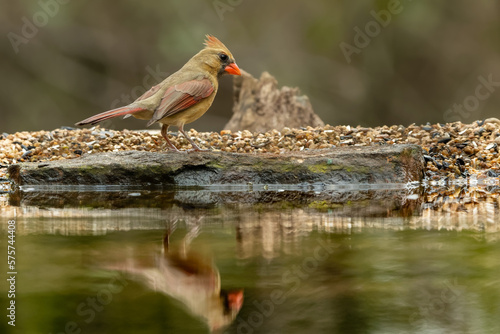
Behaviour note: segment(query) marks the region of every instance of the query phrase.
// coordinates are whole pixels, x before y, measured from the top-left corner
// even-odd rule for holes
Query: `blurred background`
[[[205,33],[213,34],[223,41],[233,53],[239,66],[257,77],[267,70],[283,85],[299,87],[310,99],[317,114],[328,124],[359,125],[368,126],[455,121],[467,122],[500,115],[500,2],[487,0],[423,1],[400,0],[350,1],[319,0],[304,2],[248,0],[164,1],[160,2],[123,0],[118,2],[53,0],[28,1],[5,1],[0,7],[0,31],[4,37],[0,45],[0,69],[2,76],[0,91],[0,133],[28,130],[49,130],[62,126],[71,126],[76,122],[94,114],[129,103],[163,78],[180,68],[189,58],[201,49]],[[186,127],[204,131],[220,131],[231,116],[232,96],[232,77],[224,77],[214,105],[204,117]],[[145,127],[145,121],[116,119],[105,123],[105,127],[137,129]]]

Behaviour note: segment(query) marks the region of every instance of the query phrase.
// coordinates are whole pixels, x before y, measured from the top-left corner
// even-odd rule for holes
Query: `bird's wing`
[[[150,121],[148,122],[148,126],[161,119],[175,114],[192,106],[213,93],[214,87],[210,80],[205,78],[200,80],[192,80],[169,87],[165,92],[159,105]],[[144,94],[148,97],[155,93],[158,89],[149,93],[149,91]],[[155,85],[151,90],[155,89]]]

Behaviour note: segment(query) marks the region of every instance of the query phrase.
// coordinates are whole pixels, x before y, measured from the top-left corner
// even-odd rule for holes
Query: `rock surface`
[[[324,126],[323,121],[314,112],[307,96],[301,95],[298,88],[283,87],[279,88],[276,79],[267,72],[263,72],[259,80],[255,78],[247,72],[242,71],[242,75],[234,78],[233,90],[234,94],[233,116],[224,128],[231,131],[246,130],[254,132],[264,132],[275,129],[280,130],[286,127],[293,128],[297,128],[309,126],[315,127]]]
[[[97,185],[190,186],[231,185],[252,183],[257,184],[336,184],[403,183],[422,180],[424,173],[424,161],[421,148],[416,145],[393,145],[374,147],[352,147],[290,152],[281,155],[273,154],[236,154],[217,151],[181,153],[159,153],[136,151],[109,152],[85,155],[79,158],[55,161],[23,163],[9,166],[8,173],[17,186],[30,185]]]

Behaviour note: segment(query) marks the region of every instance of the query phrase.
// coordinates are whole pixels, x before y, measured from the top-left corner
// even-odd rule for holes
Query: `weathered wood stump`
[[[234,94],[233,116],[224,128],[233,131],[243,130],[245,129],[254,132],[265,132],[274,129],[280,130],[285,127],[294,128],[298,128],[308,126],[316,127],[324,125],[323,121],[314,112],[307,96],[301,95],[298,88],[283,87],[279,89],[277,80],[267,72],[263,72],[259,80],[255,78],[247,72],[242,71],[242,76],[234,78],[233,94]]]

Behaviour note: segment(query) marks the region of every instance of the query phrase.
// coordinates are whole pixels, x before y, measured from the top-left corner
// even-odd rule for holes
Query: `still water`
[[[468,192],[457,200],[448,195],[444,196],[419,189],[310,189],[306,191],[279,189],[231,189],[155,191],[108,189],[97,192],[80,189],[48,192],[34,189],[11,195],[2,209],[1,230],[2,250],[7,253],[8,221],[15,220],[16,327],[9,326],[4,314],[0,327],[2,333],[347,333],[500,333],[500,216],[497,196],[478,201]],[[9,302],[7,285],[0,298],[4,312]]]

